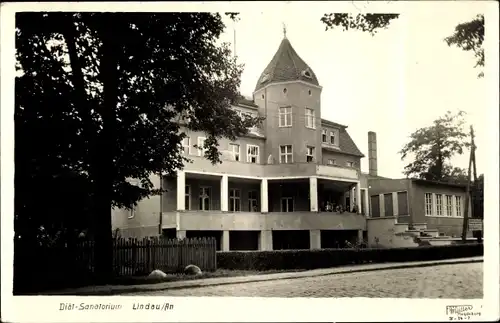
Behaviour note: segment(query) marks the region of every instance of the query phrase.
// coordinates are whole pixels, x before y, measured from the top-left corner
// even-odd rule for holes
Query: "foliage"
[[[476,58],[477,58],[476,67],[484,67],[484,50],[483,46],[484,36],[484,15],[481,14],[476,16],[473,20],[460,24],[455,27],[455,32],[450,36],[445,38],[446,43],[450,46],[454,45],[465,51],[473,51]],[[478,76],[483,77],[485,73],[481,71]]]
[[[172,175],[188,161],[182,154],[181,141],[185,136],[179,125],[183,122],[188,130],[206,132],[205,157],[215,163],[220,162],[219,140],[225,137],[232,140],[247,133],[249,128],[259,123],[261,118],[240,119],[229,106],[240,98],[238,91],[242,66],[236,63],[227,44],[217,46],[217,41],[225,27],[219,13],[39,13],[23,12],[16,15],[16,51],[18,75],[16,79],[15,126],[16,143],[15,148],[15,193],[16,235],[33,238],[40,225],[59,228],[84,218],[86,223],[74,223],[75,227],[88,227],[108,251],[97,250],[110,254],[111,234],[111,207],[131,207],[140,200],[161,192],[150,181],[150,174]],[[130,178],[137,179],[139,186],[129,182]]]
[[[379,29],[387,29],[391,22],[399,17],[399,14],[359,14],[355,15],[344,13],[327,13],[320,19],[326,26],[326,30],[332,29],[336,27],[341,27],[345,30],[354,29],[360,30],[364,32],[368,32],[373,36]],[[450,46],[454,45],[465,51],[473,51],[477,60],[475,67],[484,67],[484,50],[483,46],[484,34],[484,15],[480,14],[475,17],[472,21],[462,23],[456,26],[454,34],[445,38],[445,42]],[[480,72],[478,76],[480,77],[484,76],[484,72]]]
[[[413,161],[404,167],[404,174],[408,177],[417,177],[422,179],[440,181],[446,181],[458,175],[463,176],[465,172],[458,168],[454,168],[449,164],[449,160],[456,154],[463,154],[465,148],[471,146],[466,140],[468,136],[463,129],[465,112],[461,111],[454,115],[448,111],[446,115],[435,120],[431,126],[419,129],[410,135],[410,141],[404,146],[400,152],[403,160],[412,154]]]
[[[239,13],[231,12],[227,12],[224,14],[230,18],[230,19],[234,21],[238,21],[240,20]]]
[[[357,29],[365,32],[369,32],[372,36],[380,29],[386,29],[393,20],[398,18],[400,14],[380,14],[376,13],[370,14],[360,14],[354,15],[346,13],[327,13],[320,19],[326,26],[326,30],[332,29],[336,27],[342,27],[344,31],[351,29]]]
[[[344,249],[293,250],[267,251],[225,252],[221,252],[217,253],[217,268],[239,270],[263,270],[308,269],[327,268],[346,265],[369,263],[400,262],[434,260],[478,256],[483,254],[483,244],[463,244],[461,245],[435,246],[425,246],[409,248],[365,249],[354,248]]]

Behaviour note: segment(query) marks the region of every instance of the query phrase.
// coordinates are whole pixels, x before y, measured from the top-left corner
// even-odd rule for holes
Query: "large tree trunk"
[[[105,27],[105,23],[110,23],[109,14],[98,14],[87,18],[89,18],[88,22],[98,28],[99,34],[103,43],[101,61],[100,72],[104,95],[104,103],[99,112],[102,119],[102,130],[95,127],[86,93],[82,67],[77,53],[76,42],[78,34],[72,16],[68,16],[68,27],[65,33],[65,37],[68,47],[73,77],[72,81],[75,88],[76,104],[84,119],[86,135],[89,140],[89,153],[88,158],[89,166],[89,173],[92,183],[91,226],[90,230],[95,242],[94,256],[95,260],[95,272],[100,281],[107,282],[112,278],[112,262],[113,264],[111,217],[111,209],[113,178],[113,158],[114,154],[113,135],[117,97],[117,80],[116,70],[117,66],[114,53],[115,41],[110,28]]]
[[[103,106],[100,107],[99,112],[102,119],[102,128],[96,146],[96,150],[100,155],[100,161],[94,164],[95,196],[95,222],[96,271],[101,279],[107,281],[112,278],[113,270],[113,248],[111,216],[114,171],[115,142],[114,138],[115,134],[116,110],[118,99],[118,80],[116,54],[118,48],[117,35],[113,33],[115,25],[112,12],[111,13],[99,14],[97,18],[98,31],[102,44],[102,50],[100,76],[103,86]]]

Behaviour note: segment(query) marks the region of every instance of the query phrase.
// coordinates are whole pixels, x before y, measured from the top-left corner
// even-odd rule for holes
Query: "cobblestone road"
[[[303,278],[286,280],[279,280],[228,285],[224,285],[141,293],[134,295],[167,296],[243,296],[250,297],[254,296],[263,297],[361,297],[394,298],[482,298],[483,274],[483,263],[469,263],[465,264],[443,265],[428,267],[397,269],[377,271]]]

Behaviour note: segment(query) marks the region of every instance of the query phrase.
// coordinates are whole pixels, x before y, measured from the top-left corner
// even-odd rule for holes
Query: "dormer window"
[[[302,72],[302,75],[308,78],[312,78],[312,75],[309,69],[305,70]]]
[[[261,79],[260,83],[262,83],[266,82],[269,78],[269,73],[268,75],[267,73],[263,75]]]

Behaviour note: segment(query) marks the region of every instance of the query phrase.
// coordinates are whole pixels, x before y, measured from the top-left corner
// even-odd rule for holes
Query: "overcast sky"
[[[475,127],[478,149],[476,154],[479,173],[483,172],[487,151],[485,147],[487,143],[486,133],[481,126],[491,106],[486,98],[485,79],[478,79],[474,56],[455,47],[448,47],[443,39],[452,34],[456,25],[470,20],[482,11],[475,10],[474,6],[452,5],[457,2],[448,2],[449,6],[428,2],[428,6],[402,14],[400,18],[374,36],[359,31],[325,30],[324,24],[320,22],[321,12],[301,10],[283,4],[283,10],[270,10],[259,13],[243,12],[240,16],[241,20],[234,25],[236,32],[236,52],[240,63],[246,65],[242,77],[241,91],[244,95],[251,96],[258,78],[277,50],[283,37],[283,22],[286,26],[288,39],[297,52],[315,72],[323,89],[321,98],[322,117],[348,126],[349,133],[362,152],[367,156],[367,131],[376,131],[378,140],[378,168],[380,176],[402,177],[403,166],[410,161],[401,161],[398,152],[408,140],[409,133],[429,124],[448,110],[455,112],[462,110],[467,113],[467,121]],[[233,43],[233,23],[229,20],[222,40]],[[468,167],[468,153],[453,159],[454,166]],[[368,157],[362,159],[362,171],[368,171]]]

